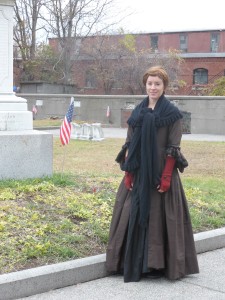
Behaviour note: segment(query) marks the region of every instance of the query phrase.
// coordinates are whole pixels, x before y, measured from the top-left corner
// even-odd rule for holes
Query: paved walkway
[[[221,141],[225,142],[225,135],[219,135],[201,134],[183,134],[182,137],[183,140],[205,141]],[[127,129],[123,128],[103,128],[104,137],[107,138],[125,138],[126,136]]]
[[[225,300],[225,248],[220,249],[204,253],[198,255],[198,259],[200,268],[200,274],[189,276],[181,280],[175,281],[169,281],[165,279],[158,279],[152,280],[148,279],[144,279],[136,283],[124,283],[122,276],[113,276],[91,281],[84,283],[64,288],[33,296],[22,298],[24,300],[76,300],[115,300],[145,300],[149,299],[154,300],[158,299],[167,300]]]
[[[183,140],[203,141],[216,141],[225,142],[225,135],[219,135],[201,134],[183,134],[182,139]],[[127,129],[125,128],[104,128],[103,126],[102,130],[103,128],[104,137],[107,138],[121,138],[125,139],[126,137]],[[56,129],[52,130],[46,130],[46,132],[50,132],[51,133],[55,136],[59,136],[59,129]]]

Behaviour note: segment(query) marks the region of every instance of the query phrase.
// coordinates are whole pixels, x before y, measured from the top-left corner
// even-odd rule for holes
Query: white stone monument
[[[27,103],[26,99],[16,96],[13,91],[13,10],[14,0],[0,0],[0,81],[0,179],[18,179],[33,178],[52,175],[52,135],[47,133],[40,132],[33,129],[33,123],[32,112],[27,110]]]

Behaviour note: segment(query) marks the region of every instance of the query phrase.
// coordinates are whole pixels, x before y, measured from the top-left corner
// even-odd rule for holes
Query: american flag
[[[109,119],[110,115],[110,109],[108,105],[106,115]]]
[[[71,134],[72,126],[71,121],[72,123],[72,119],[74,107],[74,99],[72,96],[71,101],[69,108],[65,117],[60,128],[60,138],[62,145],[67,145],[69,143]]]

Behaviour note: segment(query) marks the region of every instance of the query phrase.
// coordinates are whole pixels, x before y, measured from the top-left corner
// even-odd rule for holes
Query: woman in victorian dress
[[[182,115],[178,108],[171,103],[165,96],[165,90],[168,85],[168,76],[165,70],[160,66],[155,66],[147,70],[143,77],[143,81],[148,96],[133,110],[128,122],[128,128],[126,141],[116,159],[125,175],[118,189],[111,224],[108,244],[106,254],[106,267],[109,272],[123,274],[125,282],[139,281],[143,277],[157,278],[163,276],[172,280],[178,279],[190,274],[198,273],[199,271],[190,217],[187,202],[179,174],[188,164],[180,150],[180,144],[182,135],[181,122]]]

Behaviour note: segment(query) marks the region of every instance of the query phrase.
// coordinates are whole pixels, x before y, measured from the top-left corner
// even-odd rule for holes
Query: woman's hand
[[[161,189],[159,184],[157,187],[158,192],[160,193],[164,193],[166,191],[162,190],[162,187]]]
[[[126,187],[128,190],[132,190],[134,177],[132,173],[126,172],[125,173],[124,183]]]

